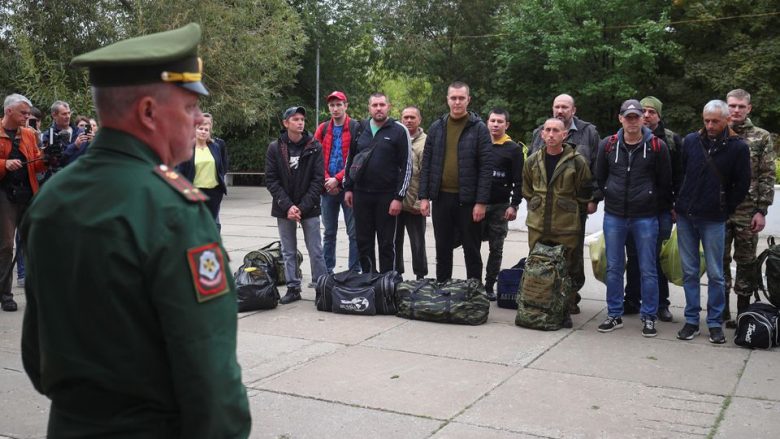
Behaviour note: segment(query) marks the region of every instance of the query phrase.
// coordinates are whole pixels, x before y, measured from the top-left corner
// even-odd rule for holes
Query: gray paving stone
[[[239,330],[269,335],[274,335],[312,340],[346,344],[356,344],[396,326],[406,323],[406,320],[393,316],[358,316],[338,314],[317,311],[313,302],[309,301],[300,301],[285,305],[280,305],[277,309],[261,312],[256,319],[244,317],[239,320]]]
[[[652,386],[671,387],[723,395],[730,394],[734,389],[747,357],[747,351],[684,343],[679,341],[643,338],[638,331],[634,332],[630,341],[623,336],[618,336],[617,332],[622,331],[626,332],[626,328],[605,334],[587,330],[577,331],[557,345],[529,367],[537,369],[563,372],[581,375],[632,381]]]
[[[736,391],[737,396],[780,401],[780,352],[776,347],[773,351],[752,351]]]
[[[568,334],[571,330],[563,330],[551,332],[537,332],[515,326],[513,321],[515,312],[512,312],[512,325],[500,323],[488,323],[478,326],[448,325],[428,322],[412,321],[405,325],[395,327],[363,343],[368,346],[454,358],[497,363],[512,366],[521,366],[527,364]],[[493,305],[490,312],[503,311]]]
[[[46,425],[48,417],[49,401],[45,396],[39,394],[32,385],[21,367],[21,361],[18,353],[12,353],[0,352],[0,398],[2,410],[2,416],[0,416],[0,435],[16,438],[41,438],[46,436]]]
[[[640,383],[528,369],[524,369],[453,420],[458,422],[553,438],[591,437],[608,438],[649,437],[701,438],[707,434],[716,420],[720,411],[723,397],[680,390],[647,386]]]
[[[780,402],[759,400],[736,397],[732,400],[716,433],[713,438],[720,439],[743,438],[767,438],[777,437],[780,430]]]
[[[250,397],[250,408],[252,412],[253,421],[251,438],[262,438],[318,439],[327,438],[352,439],[378,438],[419,439],[426,438],[441,425],[442,421],[351,406],[288,395],[283,395],[262,391]]]
[[[517,371],[513,368],[493,364],[451,359],[358,346],[353,346],[315,360],[299,368],[256,383],[252,387],[261,390],[270,390],[355,405],[389,410],[395,412],[444,419],[449,419]]]
[[[540,436],[514,432],[494,428],[482,427],[454,422],[451,422],[431,437],[431,439],[473,439],[477,438],[482,439],[539,439]]]
[[[238,345],[237,352],[239,364],[241,365],[243,382],[247,384],[291,368],[298,366],[318,357],[329,354],[344,347],[340,344],[311,341],[297,338],[283,337],[240,331],[238,335]]]

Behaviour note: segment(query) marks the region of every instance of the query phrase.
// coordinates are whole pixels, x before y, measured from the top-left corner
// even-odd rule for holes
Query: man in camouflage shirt
[[[737,312],[742,312],[750,304],[750,291],[742,272],[744,265],[755,259],[758,237],[758,233],[765,229],[767,210],[773,201],[775,177],[775,153],[769,132],[753,125],[748,116],[752,109],[749,93],[741,89],[734,89],[727,94],[727,103],[729,108],[731,128],[747,142],[750,151],[751,171],[751,179],[748,195],[726,222],[726,238],[724,256],[724,275],[726,287],[726,299],[723,317],[727,328],[735,328],[735,322],[731,319],[728,296],[732,285],[730,265],[732,260],[731,243],[735,243],[733,258],[737,264],[736,277],[733,284],[734,291],[737,295]]]

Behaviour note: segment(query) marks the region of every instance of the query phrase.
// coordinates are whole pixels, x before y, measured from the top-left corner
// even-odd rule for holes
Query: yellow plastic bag
[[[595,278],[601,282],[606,284],[606,278],[607,264],[605,240],[603,232],[601,232],[597,239],[592,240],[589,244],[589,249],[592,266],[592,270]]]
[[[668,280],[674,284],[679,286],[683,286],[683,273],[677,238],[677,228],[675,224],[669,239],[663,242],[660,255],[661,268]],[[706,263],[703,249],[700,244],[699,255],[700,253],[700,278],[706,270]]]

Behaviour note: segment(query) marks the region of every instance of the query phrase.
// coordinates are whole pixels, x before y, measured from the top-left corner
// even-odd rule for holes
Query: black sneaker
[[[698,325],[694,325],[692,324],[686,323],[683,327],[677,334],[677,338],[681,340],[692,340],[696,336],[700,334]]]
[[[286,294],[280,300],[280,304],[288,304],[301,299],[301,292],[299,288],[288,288]]]
[[[668,307],[663,307],[665,308],[659,308],[658,311],[658,319],[664,322],[672,322],[673,320],[673,316]]]
[[[708,329],[710,334],[709,337],[709,342],[716,344],[724,344],[726,340],[723,331],[721,327],[712,327]]]
[[[603,323],[598,327],[598,332],[610,332],[616,329],[623,328],[622,317],[607,317]]]
[[[581,311],[579,306],[577,305],[579,304],[573,303],[575,304],[571,304],[569,308],[569,314],[575,314],[573,315],[580,314]]]
[[[736,329],[737,327],[736,321],[732,319],[733,320],[729,320],[725,321],[725,327],[729,329]]]
[[[651,319],[645,319],[643,320],[643,324],[642,335],[645,337],[654,337],[657,335],[657,331],[655,327],[655,321]]]
[[[7,299],[2,301],[1,307],[3,311],[9,312],[13,312],[17,311],[18,307],[16,302],[11,298],[12,299]]]
[[[486,283],[485,286],[485,290],[487,297],[489,301],[496,301],[497,297],[493,289],[493,284],[491,283]]]
[[[562,322],[562,327],[568,329],[574,328],[573,327],[573,322],[570,315],[568,313],[564,318]]]

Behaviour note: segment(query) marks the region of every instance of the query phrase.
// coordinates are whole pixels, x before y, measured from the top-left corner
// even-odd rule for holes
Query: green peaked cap
[[[90,83],[96,86],[112,86],[135,85],[158,83],[171,83],[203,96],[209,94],[202,82],[202,63],[198,56],[198,47],[201,37],[201,27],[194,22],[177,29],[126,39],[75,57],[70,64],[74,67],[85,67],[89,69]]]

